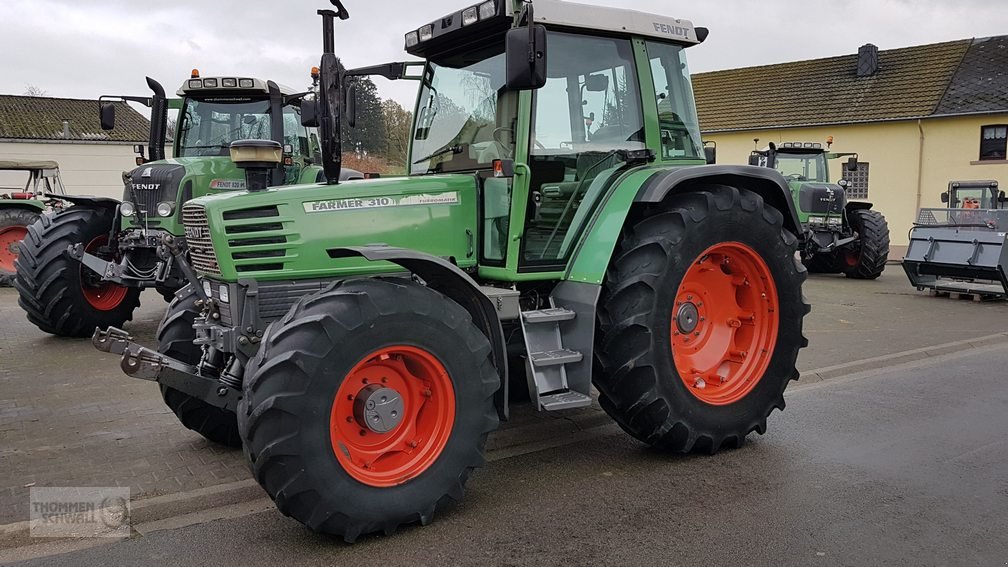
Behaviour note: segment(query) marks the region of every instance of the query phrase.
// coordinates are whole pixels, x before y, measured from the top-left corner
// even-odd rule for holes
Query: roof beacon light
[[[310,70],[310,76],[314,79],[318,79],[320,75],[320,71],[319,67],[315,66],[312,66]]]
[[[479,5],[478,10],[480,19],[483,20],[493,17],[497,13],[496,4],[495,0],[490,0]]]
[[[428,25],[421,27],[418,32],[419,34],[419,41],[422,42],[432,39],[433,35],[433,24],[428,24]]]
[[[195,68],[194,67],[191,71],[191,78],[199,78],[200,76],[199,70]]]
[[[477,6],[473,6],[466,9],[462,11],[462,25],[467,26],[477,22],[478,18]]]

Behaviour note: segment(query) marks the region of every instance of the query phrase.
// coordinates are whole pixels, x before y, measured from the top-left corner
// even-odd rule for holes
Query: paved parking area
[[[154,384],[126,378],[118,368],[118,358],[94,350],[88,340],[69,340],[47,336],[28,323],[16,302],[16,291],[0,288],[0,526],[28,519],[28,489],[32,486],[130,486],[136,500],[248,480],[249,476],[241,452],[223,449],[182,428],[164,405]],[[1008,302],[979,303],[930,297],[911,288],[898,266],[890,266],[883,277],[870,283],[833,276],[811,276],[805,289],[814,309],[805,322],[810,344],[799,360],[799,367],[811,380],[843,374],[843,368],[819,374],[814,371],[965,339],[981,338],[1008,331]],[[506,454],[512,447],[575,434],[610,421],[597,407],[563,414],[539,414],[519,408],[511,424],[491,437],[490,453]],[[166,303],[149,291],[128,330],[142,343],[153,345],[153,335]],[[973,348],[970,343],[951,348]]]

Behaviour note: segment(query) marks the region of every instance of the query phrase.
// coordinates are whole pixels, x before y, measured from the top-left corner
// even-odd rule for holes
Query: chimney
[[[879,68],[878,47],[869,43],[860,47],[858,52],[857,73],[857,77],[869,77],[875,75]]]
[[[70,139],[71,134],[69,124],[69,120],[65,118],[62,122],[63,126],[63,131],[62,135],[63,139]]]

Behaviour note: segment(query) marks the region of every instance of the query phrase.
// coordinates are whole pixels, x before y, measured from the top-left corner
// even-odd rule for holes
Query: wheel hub
[[[403,419],[404,409],[404,402],[399,392],[392,388],[372,384],[362,389],[355,398],[354,405],[354,417],[358,424],[376,433],[386,433],[396,428]]]
[[[680,333],[686,334],[691,333],[696,329],[699,318],[699,314],[697,306],[691,302],[685,302],[678,309],[675,319],[676,325]]]

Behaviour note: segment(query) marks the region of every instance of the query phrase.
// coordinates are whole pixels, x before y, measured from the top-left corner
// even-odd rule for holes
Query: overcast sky
[[[329,6],[325,0],[174,0],[170,2],[139,2],[135,0],[2,0],[0,11],[7,23],[0,37],[0,53],[4,53],[4,72],[0,74],[0,94],[22,94],[30,84],[55,97],[94,98],[103,94],[148,95],[143,76],[151,75],[173,93],[194,66],[205,75],[244,75],[270,79],[297,88],[309,85],[308,69],[318,62],[321,50],[321,22],[314,10]],[[712,31],[705,43],[688,51],[691,71],[699,72],[855,53],[860,45],[871,42],[885,49],[974,37],[1008,34],[1008,11],[1003,0],[701,0],[674,2],[667,0],[581,0],[588,3],[638,9],[687,19]],[[467,5],[464,0],[343,0],[352,19],[337,23],[336,51],[349,67],[403,59],[403,33]],[[396,83],[376,78],[381,97],[394,98],[409,108],[413,105],[415,82]]]

